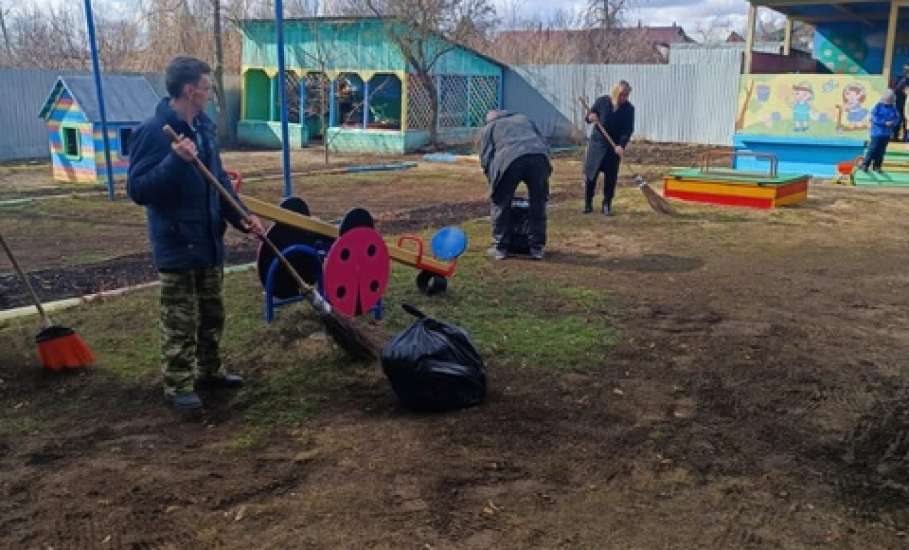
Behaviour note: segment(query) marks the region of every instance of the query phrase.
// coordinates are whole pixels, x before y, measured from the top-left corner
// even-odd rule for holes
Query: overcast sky
[[[644,25],[653,26],[671,25],[675,23],[683,27],[689,32],[693,32],[699,25],[707,25],[715,19],[729,22],[734,26],[743,28],[745,24],[748,2],[744,0],[629,0],[633,6],[628,15],[631,21],[641,20]],[[508,15],[510,6],[517,4],[521,6],[521,12],[528,17],[540,16],[545,20],[559,8],[567,10],[580,9],[587,5],[587,0],[495,0],[500,15]]]
[[[670,25],[675,22],[691,34],[695,32],[699,25],[709,26],[710,22],[717,19],[731,24],[732,27],[743,28],[748,4],[746,0],[628,0],[633,7],[628,14],[630,22],[641,20],[644,25],[655,26]],[[509,6],[520,5],[520,14],[527,17],[539,17],[546,20],[559,9],[570,10],[579,10],[587,5],[587,0],[494,0],[500,17],[509,16]],[[136,0],[93,0],[98,7],[106,12],[123,10],[128,6],[136,4]],[[18,0],[16,4],[32,4],[43,6],[76,0]]]

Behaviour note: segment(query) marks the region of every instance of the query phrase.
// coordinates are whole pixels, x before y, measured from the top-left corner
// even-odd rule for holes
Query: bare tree
[[[5,52],[5,64],[12,64],[14,56],[7,24],[7,19],[11,13],[13,7],[6,7],[6,3],[4,0],[0,0],[0,31],[3,37]]]
[[[589,26],[605,29],[613,29],[621,26],[621,19],[625,12],[629,6],[629,0],[588,0],[586,17]]]

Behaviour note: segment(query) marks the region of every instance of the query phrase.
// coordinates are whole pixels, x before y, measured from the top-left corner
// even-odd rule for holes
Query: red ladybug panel
[[[323,279],[325,295],[334,308],[346,315],[351,316],[359,315],[373,307],[381,298],[388,284],[390,268],[390,259],[387,247],[378,232],[368,227],[357,227],[341,235],[330,249],[323,266]]]

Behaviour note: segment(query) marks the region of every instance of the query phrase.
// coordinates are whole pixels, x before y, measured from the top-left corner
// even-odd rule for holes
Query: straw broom
[[[82,339],[73,329],[54,324],[44,309],[35,291],[27,277],[20,267],[4,238],[0,234],[0,243],[15,270],[27,289],[43,321],[44,328],[36,337],[37,352],[44,367],[51,370],[59,370],[65,368],[82,368],[94,363],[94,357],[92,351]]]
[[[343,349],[355,358],[373,360],[381,357],[381,350],[387,338],[381,328],[363,323],[343,316],[336,312],[318,291],[318,290],[304,281],[302,277],[271,240],[265,235],[255,234],[263,243],[268,246],[298,284],[301,293],[318,313],[328,335]],[[250,219],[246,211],[239,203],[221,184],[218,180],[196,155],[193,159],[194,165],[208,183],[214,187],[225,201],[241,216],[245,223],[249,223]],[[175,144],[182,139],[169,125],[165,125],[162,130]]]
[[[636,182],[653,210],[661,214],[672,215],[676,214],[674,210],[667,200],[660,196],[657,192],[653,190],[640,174],[628,163],[626,163],[631,171]],[[601,122],[597,121],[596,124],[597,128],[613,148],[617,147],[616,143],[607,132],[606,129]],[[579,100],[586,113],[590,113],[591,110],[587,102],[583,97],[579,97]]]

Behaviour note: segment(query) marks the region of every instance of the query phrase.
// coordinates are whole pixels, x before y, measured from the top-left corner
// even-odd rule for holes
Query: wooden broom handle
[[[251,219],[239,202],[226,190],[220,182],[202,162],[197,155],[193,155],[193,162],[197,169],[202,173],[205,178],[220,194],[242,218],[244,222],[250,223]],[[268,246],[296,281],[303,294],[311,293],[313,289],[310,285],[306,283],[302,277],[271,240],[265,235],[256,234],[259,239]],[[163,128],[164,133],[170,138],[172,142],[177,143],[182,139],[167,123]]]
[[[14,255],[1,234],[0,235],[0,243],[15,270],[19,276],[29,292],[37,309],[45,324],[45,328],[52,326],[52,322],[43,307],[31,283],[17,262]]]
[[[618,146],[608,133],[605,128],[599,120],[596,121],[596,126],[613,148]],[[578,98],[586,112],[585,119],[592,112],[585,98],[583,96]]]

